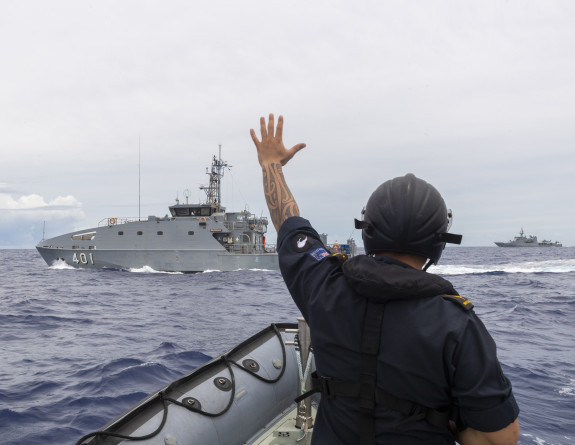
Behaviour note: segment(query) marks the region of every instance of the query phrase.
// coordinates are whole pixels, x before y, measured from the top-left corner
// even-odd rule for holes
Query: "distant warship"
[[[562,247],[562,244],[557,241],[554,242],[545,240],[539,243],[536,236],[531,236],[525,237],[523,229],[521,229],[519,235],[512,240],[508,242],[495,242],[496,245],[500,247]]]
[[[145,219],[110,217],[101,221],[97,227],[42,240],[36,247],[43,259],[50,265],[60,262],[80,268],[140,269],[146,267],[159,271],[176,272],[199,272],[209,270],[229,271],[240,269],[263,269],[278,270],[278,258],[275,246],[266,244],[267,218],[254,215],[245,210],[240,212],[227,212],[221,204],[221,182],[227,162],[221,160],[221,145],[217,159],[214,154],[209,174],[209,185],[200,187],[207,195],[206,203],[188,204],[189,191],[185,192],[186,204],[180,204],[178,198],[175,205],[169,206],[170,216],[161,217],[149,216]]]

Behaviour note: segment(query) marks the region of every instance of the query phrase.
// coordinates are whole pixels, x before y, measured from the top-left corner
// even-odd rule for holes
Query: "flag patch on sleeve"
[[[323,247],[318,247],[309,253],[310,257],[311,256],[318,261],[330,255]]]

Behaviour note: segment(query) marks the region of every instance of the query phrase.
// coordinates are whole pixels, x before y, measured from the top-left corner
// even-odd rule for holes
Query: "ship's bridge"
[[[210,204],[175,204],[177,205],[170,206],[169,209],[173,217],[208,217],[213,214],[218,212],[218,209],[214,206]],[[225,211],[226,208],[220,207],[219,211],[221,212]]]

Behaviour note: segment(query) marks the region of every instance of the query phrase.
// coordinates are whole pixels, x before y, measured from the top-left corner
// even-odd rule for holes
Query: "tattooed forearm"
[[[272,164],[262,166],[263,174],[264,191],[271,218],[277,232],[283,222],[291,216],[299,216],[299,208],[289,188],[286,183],[280,163],[270,163]]]

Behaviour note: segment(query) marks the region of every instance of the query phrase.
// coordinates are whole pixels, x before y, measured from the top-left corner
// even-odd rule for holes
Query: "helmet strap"
[[[429,259],[425,265],[424,264],[423,271],[427,271],[427,270],[430,266],[434,264],[434,261],[430,259]]]
[[[365,221],[362,220],[354,219],[355,228],[360,230],[367,229],[371,227],[371,225]]]

